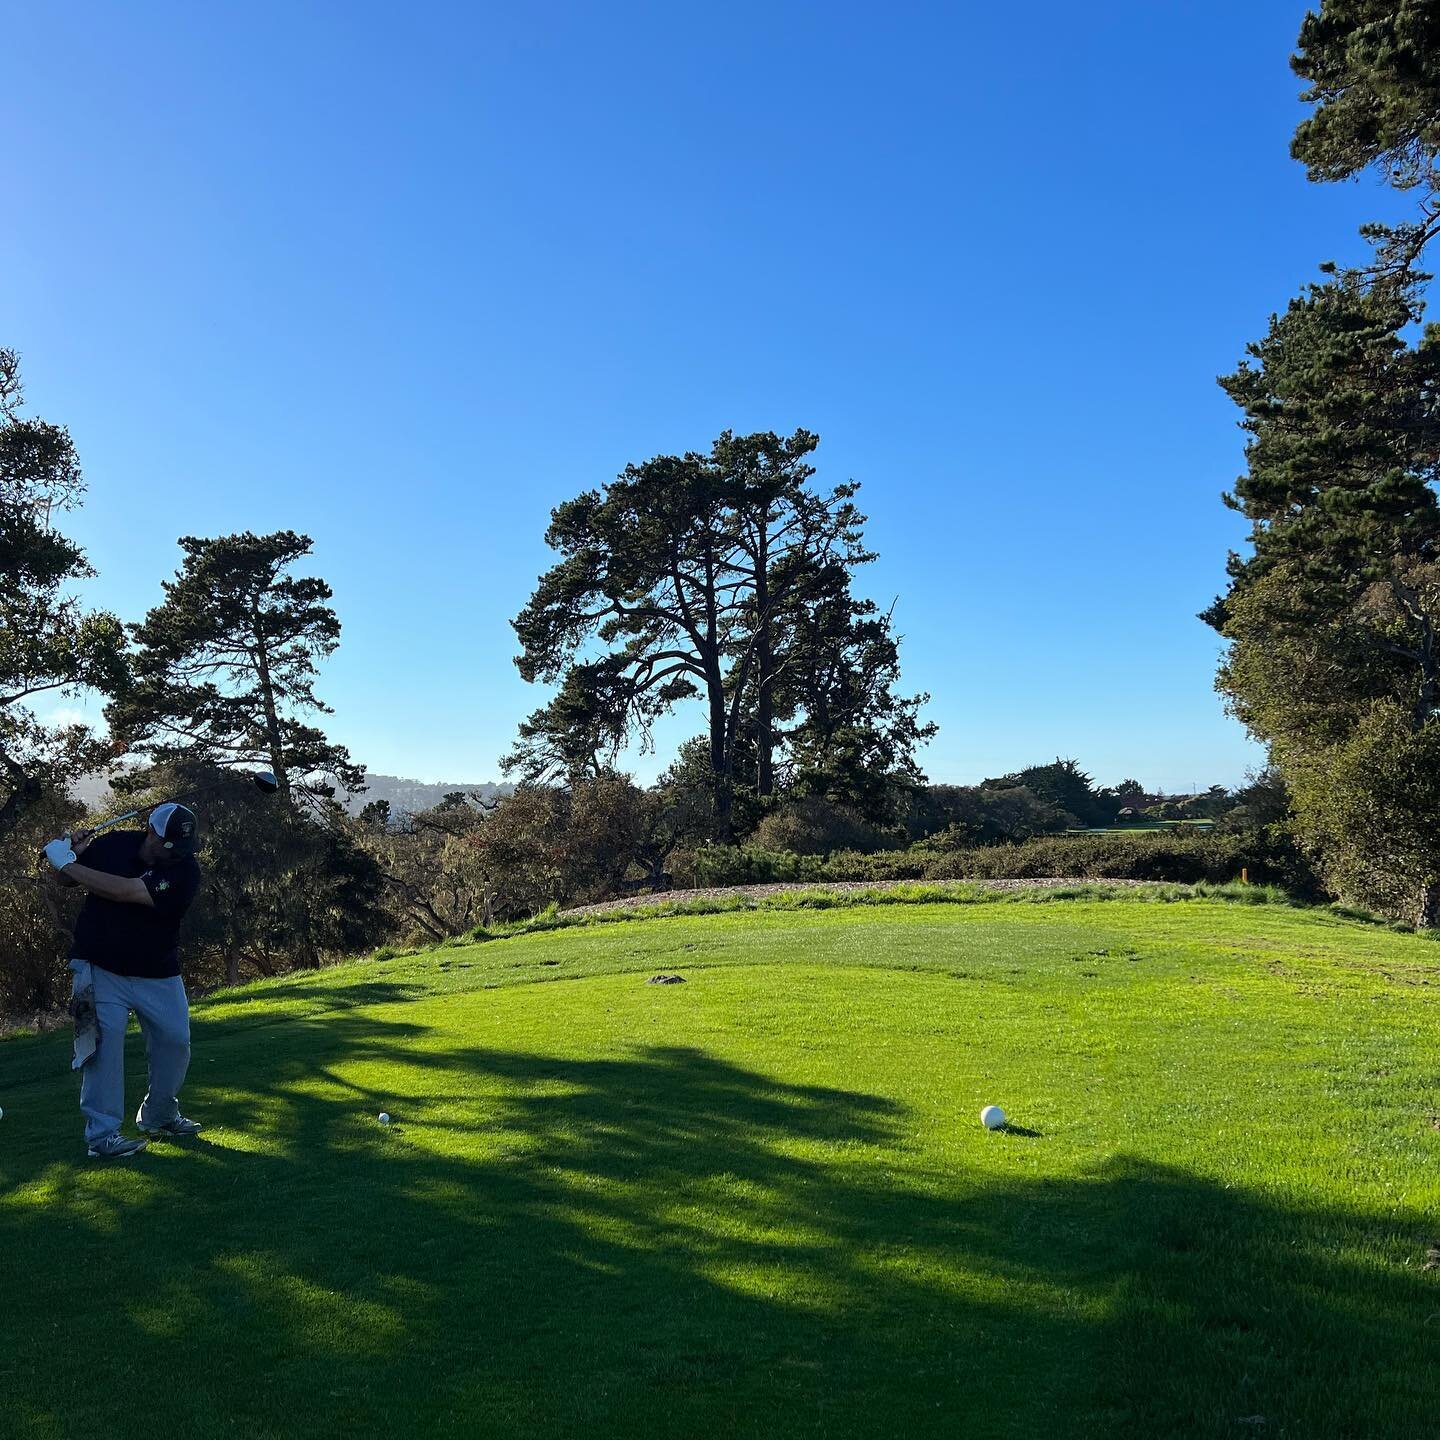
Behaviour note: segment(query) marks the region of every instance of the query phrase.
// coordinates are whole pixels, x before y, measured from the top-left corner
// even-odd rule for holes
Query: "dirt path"
[[[1157,883],[1152,881],[1108,879],[1102,881],[1054,877],[1027,879],[980,879],[968,881],[823,881],[776,883],[669,890],[655,893],[647,892],[612,900],[568,909],[559,913],[567,915],[582,915],[657,904],[681,903],[697,899],[748,896],[757,898],[796,891],[817,891],[842,892],[887,890],[920,884],[941,887],[949,884],[973,886],[997,891],[1099,884],[1110,886],[1139,886]]]

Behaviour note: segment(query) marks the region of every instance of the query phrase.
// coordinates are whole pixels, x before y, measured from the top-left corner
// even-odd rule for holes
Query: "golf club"
[[[140,816],[158,807],[157,801],[155,805],[131,810],[103,821],[89,828],[92,835]],[[195,789],[180,796],[173,797],[176,803],[187,803],[223,788],[240,776],[232,775],[223,779]],[[271,771],[259,771],[248,776],[262,794],[274,794],[279,788],[279,782]]]

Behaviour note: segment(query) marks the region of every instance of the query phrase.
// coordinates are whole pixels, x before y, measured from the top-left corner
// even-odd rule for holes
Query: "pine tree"
[[[311,552],[310,538],[287,531],[262,536],[246,533],[210,539],[181,538],[185,559],[174,579],[164,584],[165,600],[131,629],[136,646],[133,681],[108,710],[112,728],[133,746],[159,760],[181,757],[227,763],[262,763],[275,773],[285,794],[330,795],[336,781],[349,792],[363,788],[363,769],[353,764],[345,747],[332,743],[307,717],[333,713],[314,693],[318,662],[333,653],[341,635],[330,588],[321,578],[293,576],[292,567]]]
[[[1423,316],[1416,276],[1347,272],[1295,301],[1251,351],[1252,361],[1222,383],[1246,414],[1248,469],[1228,501],[1251,520],[1251,555],[1231,557],[1229,590],[1206,615],[1231,643],[1217,682],[1236,715],[1266,744],[1291,793],[1296,819],[1337,891],[1432,926],[1440,917],[1440,745],[1440,646],[1440,510],[1433,487],[1440,478],[1440,337],[1431,329],[1414,345],[1403,334]]]
[[[23,415],[18,357],[12,350],[0,350],[0,840],[17,827],[27,810],[41,803],[50,789],[110,757],[112,751],[81,726],[44,725],[32,709],[37,698],[85,686],[108,692],[119,686],[123,675],[124,632],[113,614],[86,611],[66,587],[94,574],[81,548],[55,528],[57,516],[79,505],[85,489],[71,438],[64,427]]]
[[[1440,653],[1435,642],[1440,620],[1440,331],[1424,324],[1423,252],[1440,227],[1435,161],[1440,150],[1440,16],[1433,5],[1405,0],[1328,0],[1304,22],[1293,67],[1311,84],[1304,98],[1316,107],[1296,132],[1293,150],[1316,180],[1340,180],[1375,166],[1400,190],[1419,192],[1418,214],[1405,224],[1365,227],[1376,254],[1366,268],[1322,267],[1329,277],[1292,301],[1223,386],[1245,415],[1247,470],[1226,500],[1251,521],[1251,553],[1229,559],[1230,586],[1205,615],[1231,643],[1217,683],[1247,727],[1267,744],[1290,796],[1296,823],[1334,888],[1433,927],[1440,919]]]
[[[783,641],[802,632],[801,617],[845,591],[851,572],[874,557],[864,549],[853,483],[822,492],[809,487],[817,437],[799,430],[793,436],[721,434],[707,455],[662,456],[628,469],[602,493],[590,491],[555,509],[546,539],[563,557],[544,577],[514,625],[523,649],[516,662],[525,679],[558,684],[556,697],[527,720],[506,769],[529,781],[602,773],[629,738],[647,741],[652,722],[682,702],[699,697],[706,709],[714,833],[727,839],[733,830],[737,790],[763,794],[772,787],[784,708],[794,711],[804,656]],[[830,614],[845,627],[828,637],[833,648],[875,642],[872,613],[854,604]],[[910,743],[901,724],[892,729],[895,746]],[[858,718],[867,707],[850,701],[848,710]],[[866,719],[872,724],[879,709],[871,703]],[[598,656],[586,650],[593,641],[604,649]],[[880,666],[857,674],[889,674]]]

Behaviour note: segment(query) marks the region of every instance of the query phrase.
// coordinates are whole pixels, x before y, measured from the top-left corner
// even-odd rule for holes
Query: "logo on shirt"
[[[155,889],[159,891],[163,891],[168,889],[170,885],[169,880],[160,880],[156,882]]]

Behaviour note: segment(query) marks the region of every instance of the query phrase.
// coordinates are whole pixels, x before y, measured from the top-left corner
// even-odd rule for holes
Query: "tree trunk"
[[[255,656],[260,682],[265,719],[267,747],[269,751],[272,771],[278,782],[280,790],[288,801],[290,797],[290,783],[283,750],[280,724],[274,694],[265,639],[257,613],[254,619]]]
[[[757,778],[757,794],[763,798],[774,794],[773,763],[773,719],[767,686],[761,693],[760,709],[757,719],[758,741]]]
[[[726,772],[726,761],[724,757],[715,764],[713,778],[713,815],[715,838],[722,844],[731,844],[734,838],[733,805],[733,788],[730,777]]]
[[[233,951],[227,951],[225,955],[226,980],[227,986],[233,987],[239,984],[239,955]]]
[[[1440,880],[1430,878],[1422,883],[1419,892],[1416,918],[1415,923],[1417,930],[1428,930],[1440,927]]]
[[[733,764],[733,752],[729,743],[727,706],[723,683],[717,665],[707,677],[709,706],[709,741],[712,789],[714,837],[723,844],[730,844],[733,836],[733,789],[731,775]]]
[[[756,743],[757,745],[756,790],[761,799],[773,794],[773,705],[772,684],[773,658],[771,638],[773,617],[769,614],[768,567],[769,511],[761,519],[755,570],[755,593],[758,628],[756,656],[757,670]]]

